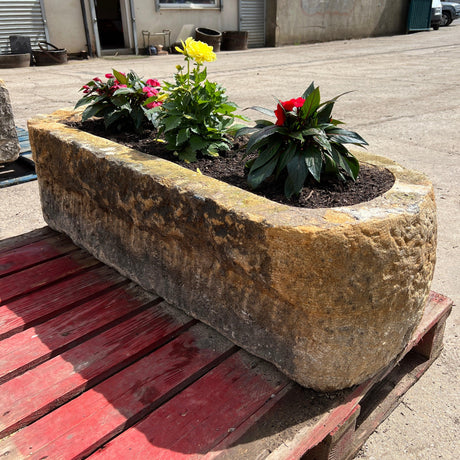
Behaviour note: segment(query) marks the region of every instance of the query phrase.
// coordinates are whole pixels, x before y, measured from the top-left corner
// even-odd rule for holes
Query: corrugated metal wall
[[[46,40],[44,16],[42,9],[40,0],[0,0],[0,53],[6,53],[10,51],[9,40],[9,35],[20,35],[30,37],[33,48],[37,48],[37,42]]]
[[[265,47],[265,0],[239,0],[239,29],[242,31],[248,31],[248,47]]]

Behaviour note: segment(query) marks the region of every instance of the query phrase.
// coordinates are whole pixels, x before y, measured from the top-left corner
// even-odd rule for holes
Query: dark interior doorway
[[[120,0],[95,0],[95,4],[99,36],[100,44],[102,49],[109,49],[124,48],[125,45],[124,40]]]

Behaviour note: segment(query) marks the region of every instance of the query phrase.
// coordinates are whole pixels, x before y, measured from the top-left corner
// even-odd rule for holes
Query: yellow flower
[[[185,44],[182,40],[182,50],[178,46],[175,50],[194,60],[200,65],[204,62],[211,62],[216,60],[216,56],[214,52],[212,47],[200,41],[195,41],[192,37],[188,37],[185,42]]]

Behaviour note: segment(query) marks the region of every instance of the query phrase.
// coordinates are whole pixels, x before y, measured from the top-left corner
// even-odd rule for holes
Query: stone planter
[[[35,157],[44,216],[51,227],[67,234],[79,245],[149,290],[153,290],[177,307],[208,324],[245,349],[273,363],[283,372],[302,385],[323,391],[335,390],[359,383],[378,372],[398,357],[420,320],[432,277],[435,262],[436,222],[433,189],[427,178],[383,158],[365,154],[358,155],[366,162],[388,168],[397,177],[394,186],[385,194],[369,202],[348,207],[325,209],[303,209],[281,205],[161,159],[147,155],[63,125],[60,121],[73,116],[71,112],[61,111],[29,122],[30,140]]]

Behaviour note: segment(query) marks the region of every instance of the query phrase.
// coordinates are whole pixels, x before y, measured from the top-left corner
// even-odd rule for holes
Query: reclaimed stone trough
[[[211,326],[248,351],[269,361],[301,385],[322,391],[332,391],[363,382],[396,360],[421,318],[435,264],[436,228],[435,206],[432,185],[423,174],[408,170],[387,159],[359,153],[360,160],[390,170],[395,176],[395,184],[389,191],[367,203],[328,209],[305,209],[279,204],[159,158],[153,157],[64,125],[62,121],[76,116],[70,111],[58,111],[51,115],[29,121],[30,140],[37,170],[44,217],[51,227],[70,236],[74,242],[146,289],[154,291],[172,304]]]

